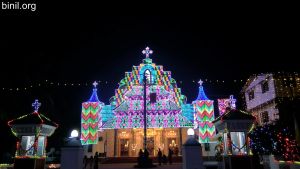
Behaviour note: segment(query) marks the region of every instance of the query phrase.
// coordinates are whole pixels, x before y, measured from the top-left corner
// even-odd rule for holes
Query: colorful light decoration
[[[125,72],[125,78],[120,81],[119,88],[115,90],[115,96],[110,100],[113,111],[114,117],[107,120],[107,121],[102,128],[144,128],[143,113],[143,78],[144,78],[143,74],[147,69],[150,73],[151,85],[150,83],[146,93],[156,93],[156,102],[152,103],[150,101],[150,95],[147,95],[147,128],[157,128],[162,127],[166,128],[183,127],[190,127],[194,124],[183,114],[187,115],[188,113],[193,114],[186,103],[186,97],[181,94],[181,89],[177,88],[176,81],[171,76],[171,72],[163,70],[163,67],[152,62],[152,60],[148,57],[154,52],[147,47],[142,53],[146,55],[146,57],[143,61],[143,63],[138,66],[133,66],[132,71],[130,72]],[[186,108],[182,111],[182,106]]]
[[[194,129],[199,128],[199,142],[202,143],[207,143],[212,142],[209,140],[215,136],[215,127],[213,123],[212,122],[214,119],[214,108],[213,101],[208,99],[204,91],[203,86],[202,87],[203,82],[201,79],[199,82],[199,91],[197,99],[193,101],[194,111]]]
[[[151,73],[151,78],[152,86],[157,86],[158,90],[162,90],[162,92],[173,94],[175,96],[174,99],[175,103],[179,106],[183,103],[184,103],[185,98],[186,97],[181,94],[181,89],[177,87],[176,81],[172,78],[171,77],[171,72],[163,70],[163,66],[157,65],[154,63],[152,63],[152,59],[146,57],[143,61],[145,61],[139,66],[133,66],[132,72],[126,72],[125,74],[125,78],[120,81],[118,90],[116,88],[115,95],[116,107],[117,107],[123,102],[125,98],[124,95],[131,91],[132,95],[141,95],[138,93],[142,92],[143,74],[145,70],[149,70]]]
[[[277,160],[292,161],[298,160],[297,159],[297,155],[299,155],[299,151],[297,147],[297,143],[292,134],[287,128],[283,128],[282,126],[271,124],[267,124],[263,126],[258,126],[251,131],[249,135],[251,139],[250,144],[250,146],[253,151],[253,153],[261,155],[268,155],[273,154]]]
[[[199,139],[201,143],[209,143],[211,138],[215,136],[215,127],[212,122],[214,119],[214,110],[213,101],[208,99],[203,89],[202,80],[199,81],[199,93],[197,99],[191,104],[186,104],[186,97],[181,94],[181,89],[177,87],[176,81],[171,76],[171,72],[162,70],[164,66],[156,65],[149,56],[154,52],[147,48],[142,52],[147,56],[139,66],[133,66],[132,71],[130,72],[125,72],[125,76],[119,83],[119,87],[115,90],[115,94],[110,100],[110,105],[99,104],[99,102],[95,87],[91,98],[89,101],[82,104],[82,132],[81,134],[82,144],[97,144],[97,130],[106,129],[142,128],[144,127],[143,109],[144,111],[143,97],[144,89],[143,84],[144,72],[149,70],[149,79],[146,90],[148,95],[146,99],[147,113],[147,128],[167,128],[192,127],[199,128]],[[155,102],[150,102],[150,94],[155,93]]]
[[[236,107],[236,99],[234,99],[233,95],[230,95],[229,99],[218,99],[219,117],[220,116],[222,115],[226,112],[226,108],[229,107],[233,109],[237,108]]]
[[[99,127],[103,126],[102,125],[102,120],[100,112],[102,108],[104,105],[104,103],[100,102],[98,98],[97,91],[97,87],[98,83],[96,82],[93,83],[94,87],[93,92],[90,98],[87,102],[82,103],[81,123],[81,141],[82,145],[93,144],[97,144],[98,140],[98,133]]]
[[[218,106],[219,112],[219,116],[221,116],[226,112],[226,108],[229,107],[229,99],[218,99]]]
[[[34,108],[34,112],[24,115],[12,120],[8,121],[8,125],[11,129],[12,133],[19,139],[16,143],[16,149],[15,158],[44,158],[45,156],[45,145],[47,145],[47,137],[51,136],[54,132],[55,130],[58,126],[58,124],[52,121],[48,118],[42,114],[38,113],[39,108],[42,104],[38,102],[37,98],[33,104],[32,102],[32,107]],[[28,144],[28,142],[25,142],[25,147],[22,146],[21,141],[25,141],[23,139],[24,137],[29,138],[29,137],[34,139],[31,144]],[[39,141],[41,138],[42,142]]]

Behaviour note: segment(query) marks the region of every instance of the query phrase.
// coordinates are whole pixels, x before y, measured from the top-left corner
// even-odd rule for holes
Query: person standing
[[[88,159],[86,155],[85,155],[83,160],[84,168],[85,169],[86,169],[88,163]]]
[[[145,149],[144,152],[144,156],[147,161],[149,157],[149,153],[147,149]]]
[[[93,164],[94,162],[92,154],[89,159],[90,169],[93,169]]]
[[[174,155],[177,156],[178,156],[179,150],[178,146],[176,145],[174,148]]]
[[[162,162],[162,153],[159,147],[158,154],[158,162],[160,166]]]
[[[98,162],[99,158],[97,157],[99,157],[98,152],[96,152],[94,158],[94,169],[98,169]]]
[[[143,156],[143,152],[141,148],[139,151],[138,157],[142,157]]]
[[[138,166],[142,166],[143,161],[144,157],[144,154],[141,148],[138,155]]]
[[[168,153],[169,164],[171,165],[172,163],[172,158],[173,152],[170,147]]]
[[[164,153],[162,159],[164,165],[166,165],[168,161],[166,155]]]

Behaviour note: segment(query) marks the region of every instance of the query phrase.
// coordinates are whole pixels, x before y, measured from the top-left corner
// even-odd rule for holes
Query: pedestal
[[[61,169],[82,169],[83,167],[83,154],[84,152],[82,147],[65,147],[61,149]]]
[[[190,137],[183,146],[183,169],[204,169],[202,155],[202,150],[201,145],[197,140],[192,137]]]

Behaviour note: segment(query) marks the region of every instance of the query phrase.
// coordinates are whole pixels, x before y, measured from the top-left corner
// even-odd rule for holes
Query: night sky
[[[80,127],[80,119],[81,103],[90,97],[92,85],[78,87],[46,86],[45,80],[57,83],[91,83],[95,80],[107,81],[108,83],[100,83],[98,93],[100,100],[107,104],[110,97],[114,95],[114,91],[123,77],[125,71],[131,71],[131,66],[140,64],[144,57],[141,52],[147,45],[155,52],[151,57],[154,63],[164,66],[164,70],[171,71],[174,78],[182,89],[182,93],[188,97],[188,103],[197,98],[198,86],[197,82],[200,78],[212,80],[224,80],[226,83],[204,83],[205,91],[208,97],[212,99],[228,97],[230,93],[238,97],[244,83],[232,83],[236,78],[245,80],[255,73],[286,71],[292,72],[299,71],[299,62],[295,62],[294,55],[290,51],[297,46],[291,41],[294,35],[289,29],[290,25],[285,18],[272,15],[250,15],[240,16],[239,14],[228,16],[221,13],[214,15],[210,14],[172,15],[111,15],[103,13],[91,17],[72,15],[73,10],[65,14],[60,10],[51,10],[54,14],[50,16],[50,8],[43,8],[38,10],[36,14],[16,14],[8,13],[1,21],[0,54],[1,58],[0,67],[1,87],[0,94],[1,104],[0,108],[1,126],[1,153],[5,151],[13,152],[15,139],[10,132],[6,124],[9,120],[32,111],[31,104],[37,97],[42,103],[41,112],[60,124],[56,132],[49,140],[49,146],[61,145],[63,138],[67,136],[71,129]],[[27,86],[31,84],[36,85],[32,89],[25,91],[3,91],[2,88],[13,88]],[[236,104],[241,108],[241,101]],[[36,86],[40,83],[41,87]]]

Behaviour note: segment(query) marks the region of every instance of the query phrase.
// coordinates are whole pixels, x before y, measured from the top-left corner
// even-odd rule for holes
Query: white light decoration
[[[190,136],[192,136],[196,133],[194,133],[194,129],[190,128],[187,130],[187,134]]]
[[[146,58],[149,58],[150,54],[154,53],[153,52],[152,49],[151,51],[149,47],[146,47],[145,50],[142,51],[142,53],[146,55]]]
[[[79,136],[79,134],[77,130],[72,130],[71,135],[70,139],[71,138],[74,138]]]

